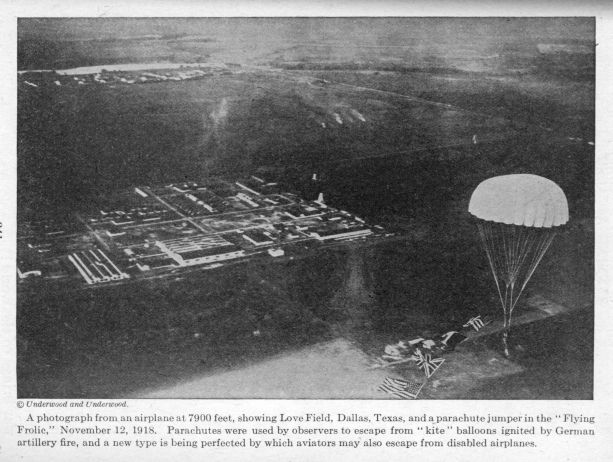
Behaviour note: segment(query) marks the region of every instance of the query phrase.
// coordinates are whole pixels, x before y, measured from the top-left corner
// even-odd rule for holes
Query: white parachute
[[[505,354],[509,355],[507,342],[513,310],[532,275],[555,237],[557,227],[565,224],[569,217],[567,200],[563,191],[557,184],[543,177],[527,174],[515,174],[490,178],[478,185],[471,197],[469,205],[469,212],[478,219],[477,226],[497,288],[504,314],[505,329],[503,335]]]

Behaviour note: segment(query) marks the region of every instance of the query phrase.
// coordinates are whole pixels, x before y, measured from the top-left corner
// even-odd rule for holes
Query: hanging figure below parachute
[[[477,226],[495,282],[504,315],[504,328],[502,337],[505,356],[510,357],[508,341],[513,311],[528,282],[554,239],[558,227],[567,223],[569,216],[567,199],[561,188],[550,180],[536,175],[526,174],[516,174],[494,177],[480,183],[471,196],[468,212],[477,218]]]

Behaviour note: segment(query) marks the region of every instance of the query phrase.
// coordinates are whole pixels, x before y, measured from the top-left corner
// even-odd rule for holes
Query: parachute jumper
[[[528,282],[554,239],[558,227],[565,224],[569,217],[567,200],[561,188],[555,183],[543,177],[527,174],[517,174],[494,177],[484,181],[472,193],[469,205],[469,212],[477,218],[477,226],[495,282],[504,315],[503,347],[505,355],[509,357],[508,339],[513,311]]]

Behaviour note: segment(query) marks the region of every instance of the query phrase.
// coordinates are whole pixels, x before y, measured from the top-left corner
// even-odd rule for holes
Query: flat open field
[[[499,117],[486,117],[439,105],[373,92],[358,91],[333,84],[322,86],[310,84],[314,79],[296,78],[292,75],[253,71],[241,74],[216,76],[194,81],[131,85],[50,88],[43,93],[26,87],[20,94],[20,134],[23,141],[20,168],[27,183],[20,183],[20,198],[64,203],[78,209],[103,194],[136,184],[156,184],[215,174],[236,176],[247,175],[260,170],[297,171],[306,178],[330,164],[391,155],[411,157],[411,153],[439,146],[470,145],[474,134],[479,141],[504,138],[515,133],[507,121]],[[51,169],[59,175],[46,175]]]

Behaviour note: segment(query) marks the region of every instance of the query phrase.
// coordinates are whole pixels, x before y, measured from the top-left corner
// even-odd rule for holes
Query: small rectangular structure
[[[254,229],[252,230],[244,231],[243,238],[252,244],[256,246],[260,246],[272,244],[274,243],[274,240],[265,234],[262,230],[258,229]]]
[[[18,275],[20,279],[24,279],[30,277],[40,277],[43,273],[39,270],[33,270],[21,271],[20,268],[17,268]]]
[[[303,204],[296,204],[286,208],[286,214],[291,218],[296,219],[308,217],[315,217],[323,215],[326,212],[319,207],[314,207],[309,205]]]
[[[137,187],[136,186],[135,191],[139,195],[144,198],[148,197],[148,194],[147,194],[139,188]]]
[[[157,269],[169,268],[177,265],[176,261],[172,258],[170,258],[167,254],[163,253],[162,254],[147,256],[138,259],[136,264],[137,268],[141,271],[147,271]]]
[[[180,184],[176,184],[170,185],[172,188],[179,192],[184,193],[190,191],[195,191],[201,189],[205,189],[205,186],[196,182],[187,182]]]
[[[255,208],[259,207],[259,204],[254,201],[250,196],[244,193],[238,193],[237,195],[236,193],[237,200],[238,199],[247,204],[253,208]]]
[[[320,241],[331,240],[343,240],[355,238],[360,237],[364,237],[373,234],[372,230],[366,227],[352,227],[354,228],[340,229],[323,229],[315,231],[310,233],[312,237],[313,237]]]
[[[236,182],[236,185],[249,192],[256,195],[260,195],[260,193],[252,189],[240,182]]]

